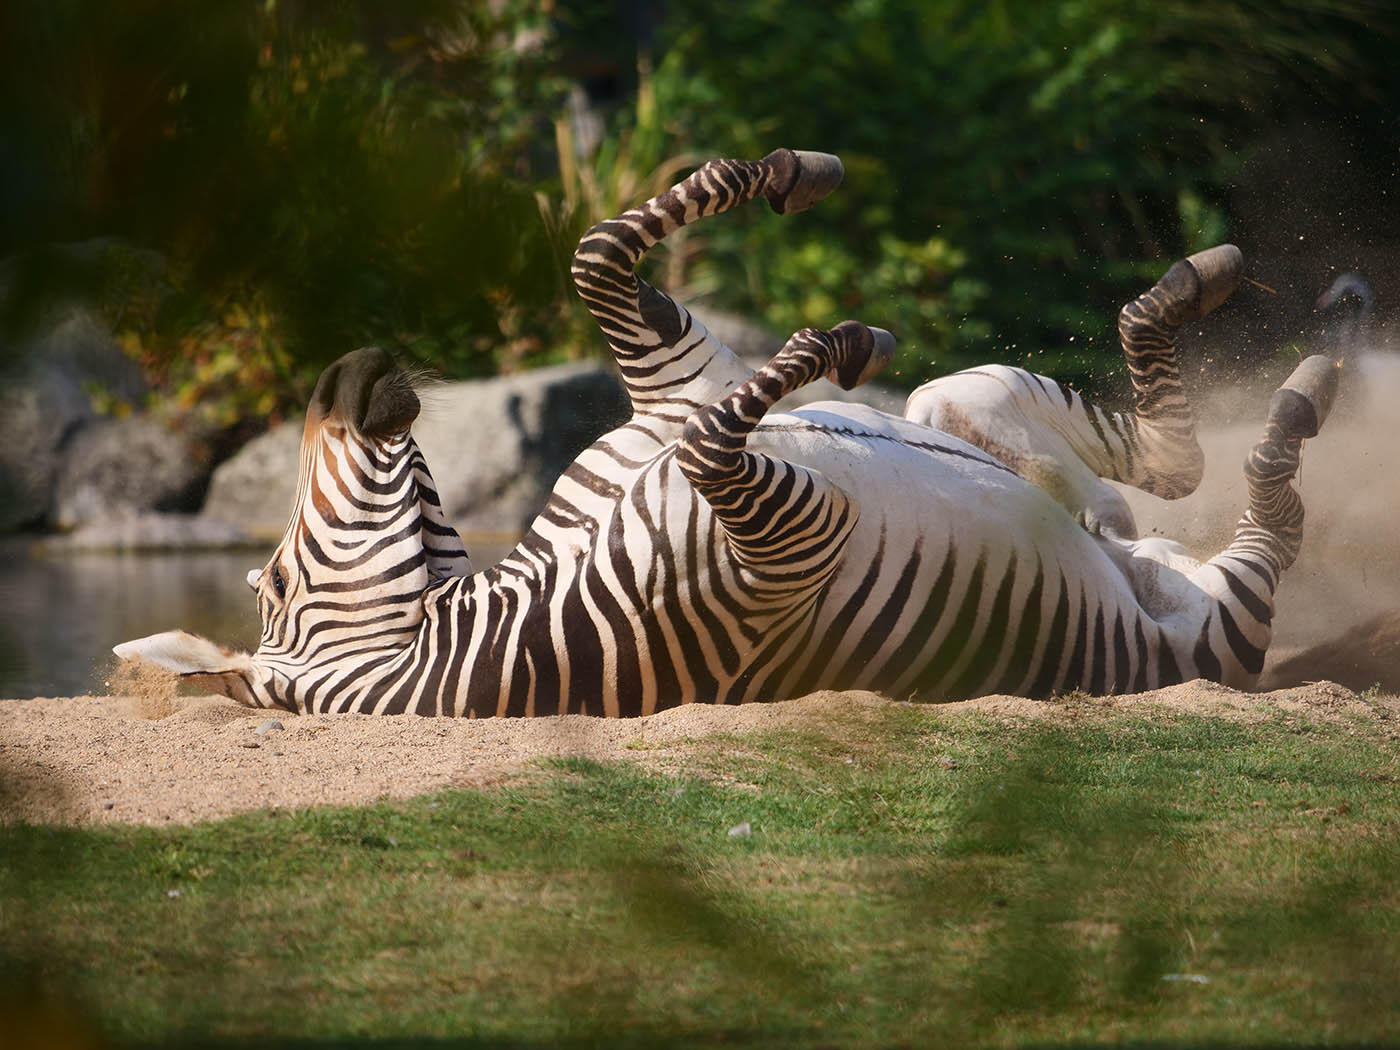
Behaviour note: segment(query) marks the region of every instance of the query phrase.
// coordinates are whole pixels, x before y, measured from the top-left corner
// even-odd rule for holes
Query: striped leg
[[[828,332],[809,328],[795,333],[775,357],[727,396],[691,414],[676,453],[677,465],[696,491],[707,501],[722,526],[735,559],[779,592],[820,587],[837,565],[845,541],[855,523],[858,508],[842,490],[814,471],[746,449],[748,439],[767,411],[785,395],[825,375],[849,389],[868,380],[891,360],[895,341],[889,333],[847,320]]]
[[[1236,247],[1224,244],[1175,263],[1157,284],[1121,309],[1119,320],[1121,343],[1134,390],[1134,412],[1106,412],[1055,381],[1018,368],[996,365],[970,369],[928,383],[910,395],[905,416],[965,439],[992,454],[1036,484],[1091,527],[1126,539],[1137,535],[1130,512],[1118,493],[1098,479],[1109,478],[1169,499],[1192,493],[1202,477],[1203,457],[1195,435],[1193,416],[1182,390],[1176,358],[1176,335],[1185,321],[1202,318],[1226,299],[1237,286],[1242,259]]]
[[[751,371],[668,296],[637,277],[633,271],[644,253],[671,233],[697,219],[723,212],[762,195],[780,215],[806,209],[835,189],[843,174],[839,159],[827,154],[780,149],[758,161],[712,160],[666,192],[617,217],[597,224],[584,235],[574,256],[572,275],[577,289],[612,346],[635,411],[644,414],[676,415],[681,420],[748,377]]]
[[[1294,562],[1301,544],[1304,509],[1301,498],[1292,484],[1299,466],[1303,440],[1316,435],[1329,412],[1337,390],[1339,370],[1329,358],[1319,354],[1304,361],[1274,395],[1263,435],[1250,453],[1244,466],[1250,501],[1229,546],[1199,570],[1197,583],[1218,598],[1217,616],[1206,621],[1197,646],[1196,663],[1204,675],[1232,685],[1250,685],[1261,670],[1271,635],[1274,593],[1282,573]]]
[[[1134,411],[1131,416],[1113,415],[1113,429],[1122,435],[1122,442],[1106,442],[1112,456],[1111,470],[1102,474],[1166,499],[1180,498],[1194,491],[1201,479],[1205,459],[1195,436],[1194,420],[1181,386],[1176,357],[1176,337],[1182,323],[1203,318],[1227,299],[1238,285],[1243,256],[1235,246],[1226,244],[1209,249],[1176,262],[1153,288],[1123,307],[1119,316],[1119,334],[1134,393]]]

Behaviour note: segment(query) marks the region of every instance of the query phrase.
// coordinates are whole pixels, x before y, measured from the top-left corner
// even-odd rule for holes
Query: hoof
[[[1325,355],[1314,355],[1303,361],[1273,395],[1270,405],[1270,420],[1279,425],[1289,438],[1310,438],[1316,436],[1328,416],[1336,395],[1340,373],[1338,365]]]
[[[1195,319],[1200,319],[1221,305],[1238,287],[1243,264],[1242,252],[1233,244],[1223,244],[1189,256],[1185,261],[1196,273],[1199,285]]]
[[[869,327],[857,321],[843,321],[830,331],[836,339],[846,338],[852,342],[852,350],[844,364],[830,371],[827,377],[844,389],[849,390],[868,382],[880,373],[892,361],[896,345],[895,337],[887,330]]]
[[[780,149],[765,158],[774,168],[773,180],[765,194],[773,210],[779,214],[792,214],[809,208],[824,198],[839,186],[844,174],[844,169],[839,157],[825,153]]]
[[[1184,306],[1186,319],[1200,320],[1223,303],[1237,288],[1243,266],[1243,255],[1235,245],[1223,244],[1192,255],[1172,265],[1158,284]]]

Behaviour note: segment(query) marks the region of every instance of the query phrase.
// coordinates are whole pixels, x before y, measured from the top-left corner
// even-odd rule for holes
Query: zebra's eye
[[[272,570],[272,575],[271,579],[273,588],[279,599],[285,598],[286,584],[278,566],[274,566]]]

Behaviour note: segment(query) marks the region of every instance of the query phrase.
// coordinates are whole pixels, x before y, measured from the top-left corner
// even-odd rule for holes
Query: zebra
[[[643,253],[677,229],[762,196],[779,215],[803,211],[833,191],[843,176],[838,157],[782,148],[757,161],[711,160],[666,192],[587,231],[572,260],[573,282],[612,348],[633,410],[630,420],[600,438],[567,468],[529,532],[499,564],[477,572],[444,514],[428,467],[410,432],[420,406],[411,381],[382,349],[352,351],[322,373],[308,405],[294,513],[268,565],[250,573],[263,627],[256,652],[238,652],[178,630],[115,646],[119,657],[143,657],[245,704],[298,711],[467,716],[644,715],[675,704],[787,699],[819,688],[879,690],[891,696],[951,699],[998,692],[1045,698],[1079,688],[1097,694],[1137,691],[1198,677],[1246,688],[1260,671],[1270,636],[1274,589],[1300,546],[1303,505],[1292,485],[1303,440],[1318,433],[1336,388],[1336,371],[1326,356],[1307,359],[1272,397],[1263,434],[1245,464],[1250,501],[1228,548],[1201,564],[1167,541],[1133,539],[1130,516],[1101,495],[1101,474],[1172,496],[1194,488],[1201,457],[1177,372],[1174,337],[1181,322],[1205,316],[1234,291],[1242,263],[1238,249],[1224,245],[1177,263],[1119,318],[1137,399],[1133,414],[1106,415],[1051,380],[1012,368],[977,369],[916,391],[906,419],[861,406],[819,401],[786,414],[772,410],[786,394],[825,376],[848,390],[874,377],[894,355],[894,336],[855,320],[796,332],[762,368],[749,368],[680,304],[635,274]]]

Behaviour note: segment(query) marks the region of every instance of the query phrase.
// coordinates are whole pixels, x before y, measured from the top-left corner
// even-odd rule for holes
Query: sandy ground
[[[247,710],[219,697],[177,698],[172,680],[146,677],[136,668],[111,682],[113,696],[0,701],[0,819],[75,824],[192,822],[259,808],[346,804],[419,794],[455,785],[488,785],[520,773],[541,755],[568,755],[629,760],[681,772],[720,745],[705,738],[834,719],[837,734],[891,701],[866,693],[822,693],[786,703],[735,708],[686,707],[638,720],[608,721],[575,716],[526,720],[454,721],[416,718],[300,717]],[[1400,737],[1400,531],[1394,525],[1400,505],[1400,445],[1393,405],[1400,394],[1400,351],[1362,358],[1321,436],[1309,442],[1299,484],[1307,509],[1303,551],[1277,593],[1274,646],[1260,686],[1273,692],[1244,694],[1202,681],[1113,700],[1037,702],[1003,696],[939,706],[946,713],[979,712],[1012,719],[1107,717],[1126,709],[1186,710],[1229,717],[1263,718],[1292,707],[1316,717],[1360,717],[1384,722],[1383,731]],[[1240,464],[1261,429],[1268,393],[1219,390],[1201,410],[1208,471],[1198,492],[1174,504],[1128,492],[1142,532],[1176,538],[1201,557],[1224,545],[1246,501]],[[271,718],[285,727],[257,732]]]
[[[536,758],[561,755],[628,760],[671,772],[701,772],[700,757],[713,754],[717,733],[741,737],[772,728],[806,726],[859,736],[861,725],[894,701],[865,692],[825,692],[783,703],[720,707],[696,704],[633,720],[607,720],[576,715],[535,719],[463,720],[361,716],[296,716],[251,710],[219,697],[112,696],[0,701],[0,821],[87,825],[110,823],[185,824],[256,809],[355,804],[416,795],[454,786],[486,786],[525,773]],[[928,708],[954,718],[974,712],[1009,720],[1076,720],[1113,717],[1120,712],[1193,712],[1247,720],[1273,718],[1282,710],[1310,718],[1365,720],[1400,741],[1400,696],[1363,697],[1331,682],[1254,695],[1199,681],[1133,696],[1040,702],[1000,695]],[[273,719],[284,728],[262,728]]]

